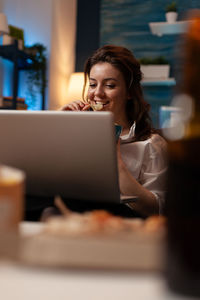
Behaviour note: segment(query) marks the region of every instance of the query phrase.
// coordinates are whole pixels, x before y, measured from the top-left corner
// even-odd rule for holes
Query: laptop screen
[[[0,128],[3,128],[1,135],[0,162],[6,165],[18,168],[25,171],[26,175],[26,193],[31,195],[44,196],[54,196],[58,194],[65,198],[91,201],[114,202],[119,203],[120,199],[118,180],[115,132],[113,117],[112,113],[108,112],[78,112],[56,111],[9,111],[2,110],[0,113]]]

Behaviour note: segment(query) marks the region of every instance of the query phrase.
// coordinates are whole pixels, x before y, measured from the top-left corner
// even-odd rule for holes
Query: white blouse
[[[126,165],[128,169],[133,176],[138,182],[155,195],[159,205],[159,213],[163,212],[164,201],[165,195],[165,178],[167,167],[167,162],[166,158],[167,150],[167,143],[160,135],[156,134],[152,134],[151,137],[144,141],[131,142],[134,136],[135,132],[135,122],[127,135],[120,135],[120,147],[122,158]]]

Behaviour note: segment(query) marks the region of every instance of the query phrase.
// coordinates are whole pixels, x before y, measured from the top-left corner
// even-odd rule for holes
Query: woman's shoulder
[[[150,150],[148,151],[159,153],[163,152],[167,153],[167,143],[166,141],[161,135],[157,133],[153,133],[146,141],[146,147]]]
[[[166,155],[167,153],[167,143],[165,139],[160,135],[157,133],[153,133],[146,139],[141,141],[137,141],[129,144],[133,146],[130,148],[138,149],[138,151],[143,152],[145,156],[152,155]]]
[[[160,134],[155,132],[156,133],[152,133],[147,139],[141,141],[137,141],[143,143],[144,145],[153,144],[164,144],[162,145],[167,146],[167,142],[166,141]]]
[[[165,139],[161,134],[157,133],[155,133],[151,134],[151,135],[148,140],[150,141],[148,142],[155,143],[164,143],[166,145],[167,143]]]

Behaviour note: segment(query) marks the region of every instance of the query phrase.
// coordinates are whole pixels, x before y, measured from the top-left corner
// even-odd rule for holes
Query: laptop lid
[[[69,199],[75,199],[91,201],[114,202],[119,203],[120,201],[117,166],[115,131],[112,112],[78,112],[56,111],[21,111],[1,110],[0,115],[1,141],[0,154],[0,163],[15,167],[25,171],[26,175],[26,193],[31,195],[46,196],[54,196],[58,194]]]

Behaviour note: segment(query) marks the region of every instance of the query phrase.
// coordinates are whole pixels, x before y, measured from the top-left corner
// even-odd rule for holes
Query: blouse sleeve
[[[165,192],[166,187],[165,186],[167,166],[167,145],[165,141],[162,137],[158,135],[154,135],[149,141],[146,145],[143,161],[139,178],[141,184],[155,195],[159,205],[159,213],[162,214],[164,206]]]

